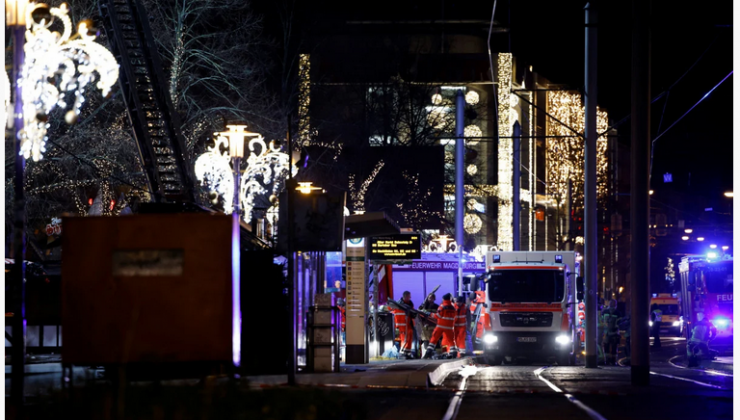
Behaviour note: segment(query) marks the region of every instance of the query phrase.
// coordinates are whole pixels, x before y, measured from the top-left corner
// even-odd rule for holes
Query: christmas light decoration
[[[513,208],[512,204],[513,192],[512,184],[513,170],[513,156],[511,113],[512,53],[499,53],[497,61],[497,90],[499,101],[497,110],[499,119],[498,124],[499,130],[498,161],[498,235],[497,248],[503,251],[511,250],[513,245]]]
[[[288,154],[281,151],[274,141],[267,145],[261,135],[254,133],[248,133],[256,135],[248,143],[249,155],[246,160],[247,166],[242,175],[238,193],[241,207],[243,211],[242,218],[248,224],[251,220],[255,197],[269,192],[273,195],[277,196],[282,188],[282,182],[287,176],[290,165]],[[217,133],[218,135],[212,147],[207,148],[207,152],[198,157],[195,163],[195,172],[197,179],[223,199],[224,212],[229,214],[233,211],[234,177],[233,171],[242,169],[231,167],[231,158],[228,153],[229,140],[224,133]],[[297,174],[298,168],[292,164],[293,176]]]
[[[443,99],[442,95],[438,93],[434,93],[436,94],[433,94],[431,100],[433,105],[439,105],[442,103]]]
[[[432,194],[431,187],[421,191],[419,184],[419,173],[411,173],[403,170],[402,175],[406,183],[408,194],[408,198],[405,200],[406,204],[400,203],[396,204],[404,218],[405,223],[412,228],[417,228],[427,221],[434,218],[442,218],[442,212],[426,210],[429,208],[428,201]]]
[[[369,186],[374,180],[377,175],[384,165],[384,161],[380,160],[375,166],[371,173],[360,186],[358,189],[356,186],[354,173],[349,175],[349,181],[350,197],[354,204],[355,210],[365,211],[364,205],[365,199],[365,195]]]
[[[27,11],[26,26],[25,61],[22,69],[20,82],[23,93],[23,110],[24,128],[19,134],[21,141],[21,155],[26,159],[41,160],[45,151],[46,133],[48,126],[47,117],[55,107],[67,108],[67,103],[65,97],[67,93],[73,93],[75,98],[72,110],[68,111],[65,118],[68,123],[74,123],[85,100],[83,93],[87,85],[93,82],[97,72],[98,80],[95,86],[106,96],[117,80],[119,67],[111,53],[103,46],[94,42],[96,35],[87,33],[90,29],[86,21],[80,22],[77,29],[78,33],[72,37],[72,24],[68,14],[68,6],[64,3],[59,7],[49,7],[43,4],[31,4]],[[63,33],[49,30],[56,17],[63,25]],[[32,16],[37,9],[41,14],[48,9],[49,16],[36,17]]]
[[[479,94],[473,90],[469,90],[465,95],[465,99],[466,103],[470,105],[474,105],[478,104],[479,100]]]
[[[466,143],[471,146],[475,146],[479,143],[480,139],[474,137],[481,137],[483,134],[481,129],[476,125],[472,124],[464,127],[464,135],[466,138]]]
[[[547,97],[548,112],[564,124],[560,123],[547,116],[547,136],[560,136],[547,139],[547,193],[554,197],[557,205],[563,205],[567,202],[568,182],[572,180],[573,188],[573,208],[578,209],[583,209],[584,164],[585,152],[583,138],[575,135],[565,124],[580,134],[584,134],[584,123],[585,109],[579,93],[566,91],[549,91]],[[607,152],[607,139],[605,134],[597,139],[597,199],[602,200],[607,197],[607,171],[608,167]],[[601,133],[605,132],[608,126],[608,116],[606,112],[597,108],[597,132]]]
[[[468,175],[473,176],[478,172],[478,169],[476,165],[474,164],[469,164],[467,167],[467,171]]]
[[[310,143],[311,137],[309,108],[310,104],[310,54],[299,54],[299,71],[298,76],[299,80],[298,99],[298,110],[299,122],[298,139],[304,146]]]
[[[467,233],[472,234],[476,234],[481,230],[482,226],[482,222],[479,216],[474,214],[467,214],[464,218],[464,228]]]

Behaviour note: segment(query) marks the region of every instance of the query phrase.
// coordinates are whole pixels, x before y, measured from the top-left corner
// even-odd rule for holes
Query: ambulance
[[[481,281],[477,281],[471,286],[474,291],[484,291],[486,312],[490,323],[483,336],[483,353],[488,365],[499,365],[505,361],[520,359],[548,361],[554,360],[561,365],[574,365],[579,340],[576,335],[577,320],[576,315],[578,301],[582,299],[576,287],[580,282],[576,251],[510,251],[505,252],[488,252],[486,259],[486,273]]]
[[[657,305],[657,307],[662,313],[660,329],[660,336],[671,335],[678,337],[682,336],[683,328],[683,319],[680,315],[680,311],[679,300],[676,294],[661,293],[659,294],[653,294],[650,302],[651,314],[653,309],[653,305]],[[653,321],[649,321],[650,327],[653,327]]]

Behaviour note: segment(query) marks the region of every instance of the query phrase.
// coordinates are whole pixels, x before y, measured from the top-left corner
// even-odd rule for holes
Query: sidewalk
[[[448,374],[474,362],[473,357],[453,360],[377,360],[365,365],[342,365],[340,373],[308,373],[296,375],[296,380],[299,385],[323,386],[349,388],[426,388],[440,385]],[[287,375],[264,375],[262,376],[249,376],[245,378],[250,388],[266,388],[287,385]]]

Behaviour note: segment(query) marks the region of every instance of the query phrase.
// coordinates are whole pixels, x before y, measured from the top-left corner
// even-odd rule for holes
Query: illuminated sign
[[[369,260],[406,260],[421,259],[421,246],[420,235],[416,234],[400,234],[398,235],[379,237],[373,237],[369,238]]]

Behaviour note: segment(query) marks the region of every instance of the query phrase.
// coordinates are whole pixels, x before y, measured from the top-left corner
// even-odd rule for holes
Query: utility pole
[[[630,251],[631,295],[631,381],[633,385],[649,385],[649,334],[648,330],[649,302],[649,238],[648,234],[649,212],[649,193],[650,129],[650,80],[651,66],[650,59],[651,37],[648,20],[652,3],[641,0],[632,0],[632,17],[633,15],[631,86],[632,93],[631,114],[631,192],[630,213],[631,247]]]
[[[465,207],[464,198],[464,145],[465,141],[464,134],[464,111],[465,103],[462,88],[457,91],[456,102],[456,132],[455,155],[455,238],[457,246],[458,258],[458,296],[462,296],[463,247],[464,237],[464,211]]]
[[[585,84],[586,88],[585,97],[585,155],[584,216],[585,285],[586,327],[586,368],[597,368],[598,339],[597,334],[597,301],[597,224],[596,191],[597,176],[596,172],[597,152],[596,110],[597,102],[597,63],[596,12],[593,5],[587,4],[585,8]]]
[[[14,262],[9,280],[12,287],[12,308],[13,316],[12,320],[11,381],[11,400],[18,410],[22,410],[24,402],[25,348],[26,334],[25,305],[25,252],[26,248],[25,225],[25,207],[24,184],[25,161],[21,153],[21,141],[20,134],[24,127],[22,91],[20,82],[21,72],[25,57],[24,52],[26,22],[25,22],[27,2],[18,1],[8,14],[6,24],[12,30],[13,44],[13,79],[15,94],[14,101],[14,178],[14,185],[13,256]]]
[[[521,134],[521,127],[518,121],[516,121],[513,128],[513,177],[512,184],[513,192],[512,199],[513,201],[512,206],[513,218],[512,216],[513,230],[513,250],[517,251],[521,250],[520,245],[520,239],[521,235],[520,228],[520,212],[521,208],[520,195],[520,156]]]
[[[287,227],[288,231],[287,236],[288,278],[288,295],[290,343],[288,365],[288,385],[292,386],[296,385],[297,340],[296,315],[296,301],[295,284],[293,246],[293,214],[294,210],[293,195],[296,186],[296,182],[292,176],[292,157],[293,151],[291,127],[291,114],[287,115],[287,136],[289,163],[288,178],[286,182],[287,213]]]

